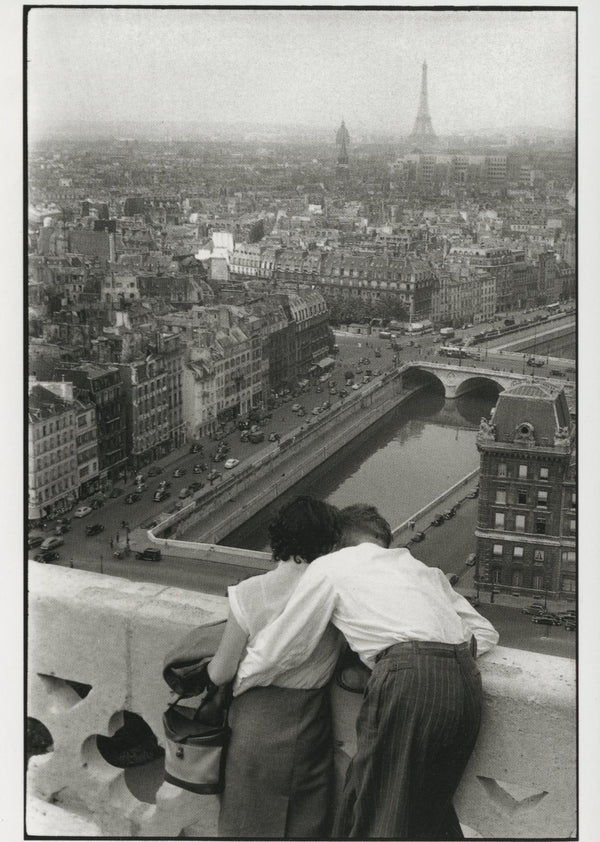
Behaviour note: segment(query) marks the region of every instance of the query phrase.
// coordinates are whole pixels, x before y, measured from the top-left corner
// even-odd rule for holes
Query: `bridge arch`
[[[484,386],[489,388],[490,386],[494,388],[499,395],[504,390],[504,386],[491,376],[478,374],[472,377],[466,378],[459,383],[456,388],[453,396],[457,398],[477,389]]]

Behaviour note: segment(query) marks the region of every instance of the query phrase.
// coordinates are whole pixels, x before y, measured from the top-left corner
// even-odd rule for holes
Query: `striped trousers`
[[[453,645],[440,643],[414,641],[394,645],[380,654],[367,686],[357,721],[357,751],[348,769],[342,798],[332,836],[346,838],[389,838],[419,840],[463,839],[452,800],[476,741],[480,725],[482,700],[481,677],[468,644]]]

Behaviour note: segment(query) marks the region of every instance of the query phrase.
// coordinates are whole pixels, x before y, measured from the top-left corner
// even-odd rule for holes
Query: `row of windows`
[[[520,479],[534,478],[534,471],[532,466],[525,464],[519,464],[516,476]],[[510,476],[507,463],[498,463],[497,470],[497,476],[499,477],[506,478]],[[537,478],[541,480],[549,480],[549,470],[547,467],[539,466],[537,474]]]
[[[519,505],[529,505],[528,489],[517,489],[516,498],[510,501]],[[535,500],[535,506],[545,508],[548,504],[548,491],[544,489],[538,489]],[[495,503],[501,505],[506,505],[508,500],[508,493],[506,489],[496,489]],[[577,495],[576,491],[572,491],[568,496],[567,501],[571,509],[575,509],[577,502]]]
[[[551,520],[540,514],[535,514],[533,524],[533,532],[536,534],[547,534]],[[514,514],[513,531],[520,532],[532,531],[527,529],[528,515],[522,514]],[[497,511],[494,515],[494,528],[504,530],[506,527],[506,513]],[[565,523],[565,527],[570,535],[576,535],[577,523],[575,518],[568,518]]]
[[[505,549],[508,556],[512,552],[512,558],[518,561],[524,558],[524,546],[506,544],[498,543],[494,543],[492,549],[492,556],[497,559],[505,557]],[[561,550],[561,563],[576,563],[576,552],[572,550]],[[532,559],[534,563],[543,563],[545,560],[545,549],[534,548]]]

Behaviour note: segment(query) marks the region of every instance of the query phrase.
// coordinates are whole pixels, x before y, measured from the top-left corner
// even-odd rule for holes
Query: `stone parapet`
[[[81,826],[98,828],[97,835],[120,837],[215,836],[218,797],[193,795],[162,781],[160,762],[131,770],[109,764],[98,750],[97,735],[111,737],[122,724],[125,711],[140,715],[162,744],[162,713],[172,696],[161,675],[163,656],[190,628],[223,619],[228,611],[226,598],[29,562],[28,715],[42,722],[52,735],[53,750],[30,759],[28,773],[27,833],[45,835],[51,813],[52,835],[79,835]],[[576,747],[575,664],[571,660],[500,648],[479,659],[485,691],[485,712],[480,739],[465,774],[456,803],[458,815],[470,834],[491,838],[566,838],[576,831]],[[354,722],[361,697],[335,687],[332,692],[337,743],[336,766],[341,776],[354,749]]]

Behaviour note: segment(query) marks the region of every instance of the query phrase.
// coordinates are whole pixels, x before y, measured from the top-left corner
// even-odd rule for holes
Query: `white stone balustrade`
[[[161,675],[163,655],[192,627],[226,617],[227,599],[151,584],[141,583],[30,562],[29,586],[28,715],[44,723],[53,738],[53,750],[30,760],[28,774],[27,832],[42,835],[89,835],[125,837],[215,836],[218,797],[193,795],[157,779],[151,798],[140,798],[138,771],[112,767],[97,750],[96,735],[112,736],[122,723],[122,711],[131,711],[142,717],[162,743],[162,713],[172,696]],[[468,834],[492,838],[566,838],[576,831],[576,759],[575,664],[572,660],[500,648],[479,659],[485,690],[484,720],[478,744],[463,779],[456,802],[457,812]],[[338,768],[341,774],[354,749],[354,721],[361,698],[335,687],[333,696]],[[91,687],[83,699],[67,681]]]

